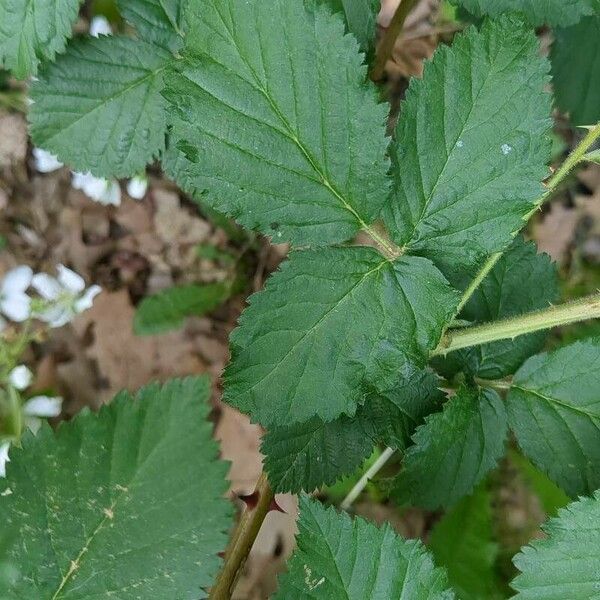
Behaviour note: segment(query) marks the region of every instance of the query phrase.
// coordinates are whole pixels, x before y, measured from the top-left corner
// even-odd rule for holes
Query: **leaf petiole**
[[[506,339],[511,339],[525,334],[595,318],[600,318],[600,292],[571,302],[487,324],[447,331],[443,336],[437,348],[432,352],[431,356],[445,355],[449,352],[460,349]]]

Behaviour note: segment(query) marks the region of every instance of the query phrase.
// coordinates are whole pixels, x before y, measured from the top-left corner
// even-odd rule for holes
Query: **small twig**
[[[363,475],[350,491],[341,504],[341,508],[344,510],[348,510],[356,499],[362,492],[368,483],[381,469],[395,452],[395,450],[388,447]]]
[[[389,25],[384,34],[378,47],[374,64],[370,76],[373,81],[378,81],[382,79],[387,61],[391,56],[397,38],[401,32],[405,21],[412,8],[417,4],[418,0],[401,0],[401,1],[392,18]]]
[[[252,547],[264,520],[272,505],[274,494],[268,482],[267,475],[263,472],[258,481],[253,495],[256,499],[256,505],[252,507],[248,505],[242,514],[226,551],[223,566],[217,577],[215,585],[210,589],[209,600],[230,600],[235,583]]]

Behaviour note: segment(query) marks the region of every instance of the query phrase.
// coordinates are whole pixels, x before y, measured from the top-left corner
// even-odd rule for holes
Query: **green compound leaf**
[[[514,598],[519,600],[597,600],[600,596],[600,571],[598,567],[600,552],[600,492],[596,492],[592,498],[583,498],[570,504],[559,512],[559,516],[548,521],[543,527],[548,538],[534,541],[524,548],[514,559],[514,563],[521,572],[511,584],[518,593]]]
[[[300,499],[299,533],[297,537],[297,548],[288,565],[288,572],[281,576],[279,591],[274,595],[274,600],[288,600],[295,598],[322,600],[451,600],[455,597],[449,588],[444,570],[435,567],[431,558],[419,540],[403,540],[387,524],[380,528],[360,518],[351,519],[347,513],[337,513],[333,507],[327,508],[303,495]]]
[[[471,26],[466,33],[456,36],[452,47],[440,46],[431,62],[426,64],[423,79],[412,79],[403,104],[394,142],[391,147],[394,188],[391,200],[383,214],[396,243],[406,246],[408,252],[428,257],[447,272],[462,266],[475,266],[486,256],[509,245],[514,233],[522,228],[524,215],[531,210],[543,192],[541,181],[547,173],[545,165],[551,156],[549,135],[551,98],[544,88],[548,83],[548,62],[539,56],[539,44],[535,35],[517,20],[503,18],[497,21],[485,21],[480,32]]]
[[[589,494],[600,486],[600,338],[591,338],[548,353],[541,354],[530,358],[516,374],[507,399],[507,405],[510,425],[524,454],[572,497],[582,494]]]
[[[295,493],[301,490],[311,491],[325,484],[331,485],[344,475],[352,474],[373,451],[373,442],[365,433],[358,420],[343,416],[333,421],[325,423],[317,418],[287,427],[278,427],[268,432],[263,439],[261,451],[265,456],[264,466],[269,476],[269,481],[275,492],[290,492]]]
[[[67,38],[71,36],[73,24],[78,16],[80,0],[0,0],[0,66],[11,70],[15,77],[22,79],[37,73],[39,61],[51,60],[65,48]]]
[[[221,304],[228,298],[230,291],[230,285],[223,283],[201,285],[193,284],[174,287],[166,289],[154,295],[144,298],[137,308],[134,319],[134,332],[138,335],[153,335],[165,332],[182,326],[186,317],[204,314],[213,310]]]
[[[375,49],[377,25],[377,18],[381,5],[380,0],[318,0],[319,3],[329,6],[333,11],[342,15],[346,24],[347,30],[357,38],[361,50],[371,56]]]
[[[367,393],[364,404],[359,407],[357,414],[363,429],[375,442],[379,442],[399,450],[404,450],[411,442],[411,438],[417,426],[423,423],[425,417],[441,408],[446,395],[438,388],[439,380],[432,372],[424,370],[415,370],[406,376],[402,380],[386,391],[371,391]]]
[[[181,47],[184,27],[184,8],[185,0],[118,0],[119,9],[124,18],[136,28],[141,39],[152,42],[172,51],[176,51]]]
[[[393,483],[392,496],[397,502],[410,504],[433,510],[443,506],[450,506],[472,491],[488,472],[495,467],[504,452],[504,444],[507,433],[507,420],[506,411],[500,397],[492,390],[463,388],[447,401],[442,412],[431,415],[422,426],[418,427],[413,437],[414,445],[408,448],[403,458],[403,470]]]
[[[557,269],[546,254],[537,254],[535,242],[524,242],[520,235],[505,253],[474,293],[459,317],[472,323],[486,323],[547,307],[558,300],[559,294]],[[451,377],[459,371],[489,379],[502,378],[515,372],[527,358],[540,351],[547,336],[545,331],[509,340],[478,346],[450,353],[446,358],[434,360],[434,367],[445,377]]]
[[[385,124],[387,108],[378,104],[374,86],[368,82],[356,40],[351,36],[344,36],[344,21],[313,2],[209,0],[190,6],[186,42],[186,57],[175,74],[168,75],[165,93],[171,105],[173,144],[189,158],[186,181],[205,194],[203,201],[238,220],[243,225],[272,236],[276,241],[323,245],[347,240],[377,217],[388,194]]]
[[[165,129],[165,102],[160,93],[163,86],[163,74],[172,59],[171,54],[155,45],[125,37],[103,36],[98,39],[85,39],[74,42],[56,62],[46,66],[40,73],[40,80],[32,86],[31,94],[34,102],[30,110],[31,134],[35,143],[56,155],[75,170],[90,171],[97,176],[129,176],[140,172],[163,149]]]
[[[225,548],[231,515],[229,503],[225,500],[227,464],[217,461],[218,448],[211,438],[212,427],[208,421],[210,385],[207,378],[189,378],[143,388],[134,398],[124,392],[96,415],[86,410],[54,432],[45,425],[37,435],[25,435],[22,449],[12,449],[5,479],[0,480],[0,519],[7,537],[14,532],[18,541],[5,558],[19,566],[21,577],[13,587],[0,589],[0,597],[7,600],[77,600],[114,597],[123,600],[146,598],[177,598],[193,600],[205,596],[202,590],[211,585],[220,561],[216,553]]]
[[[572,123],[576,125],[593,125],[600,120],[600,48],[600,15],[594,17],[584,18],[579,24],[566,28],[557,28],[555,32],[555,39],[552,46],[551,55],[553,82],[555,94],[558,106],[564,111],[569,113]]]
[[[347,247],[294,252],[277,273],[268,280],[265,290],[252,296],[238,327],[231,336],[232,360],[225,373],[225,398],[233,405],[264,425],[287,425],[308,420],[314,416],[329,422],[344,413],[353,416],[364,395],[363,384],[370,381],[381,386],[396,381],[400,372],[410,363],[423,366],[428,354],[438,343],[443,325],[450,319],[458,301],[458,295],[429,261],[419,257],[403,257],[391,263],[370,247]]]
[[[582,17],[593,13],[595,0],[450,0],[455,4],[460,5],[476,17],[489,16],[495,17],[508,12],[518,12],[531,25],[537,26],[545,24],[567,26],[578,22]]]
[[[437,563],[446,568],[450,582],[457,591],[462,600],[489,600],[502,598],[498,588],[498,583],[494,569],[499,547],[493,540],[493,531],[491,501],[490,495],[485,488],[480,487],[471,495],[462,500],[435,524],[428,545]]]

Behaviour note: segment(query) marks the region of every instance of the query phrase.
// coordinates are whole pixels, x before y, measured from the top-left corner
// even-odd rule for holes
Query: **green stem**
[[[2,402],[0,408],[0,432],[3,438],[7,438],[13,441],[19,441],[24,428],[20,396],[10,384],[2,396]]]
[[[376,475],[396,451],[388,446],[379,457],[363,475],[350,491],[341,504],[341,508],[347,511],[365,488],[370,480]]]
[[[486,387],[491,388],[499,392],[505,392],[510,389],[512,385],[510,380],[490,380],[478,377],[474,377],[474,382],[482,387]]]
[[[378,81],[382,79],[387,61],[391,56],[397,38],[401,32],[405,21],[412,8],[417,4],[418,0],[401,0],[378,47],[375,61],[370,76],[373,81]]]
[[[589,131],[560,167],[549,179],[546,184],[546,190],[536,202],[533,208],[523,217],[526,223],[552,195],[558,186],[571,171],[581,162],[585,160],[585,156],[590,147],[597,141],[600,136],[600,122],[593,127]],[[503,254],[503,252],[499,252],[490,256],[481,268],[476,276],[463,294],[456,313],[457,316],[486,276],[491,271]]]
[[[437,348],[432,352],[432,356],[444,355],[451,351],[506,339],[512,339],[521,335],[594,318],[600,318],[600,294],[594,294],[575,301],[510,318],[487,324],[462,329],[448,330],[443,336]]]
[[[270,509],[274,496],[265,473],[262,473],[257,483],[255,491],[257,498],[257,504],[252,508],[246,507],[240,518],[225,554],[223,566],[217,577],[215,585],[210,589],[209,600],[230,600],[239,573],[243,566],[260,529],[266,515]]]
[[[503,253],[499,252],[490,256],[486,262],[466,289],[461,298],[456,310],[456,315],[460,314],[460,313],[472,295],[496,264],[502,255]]]

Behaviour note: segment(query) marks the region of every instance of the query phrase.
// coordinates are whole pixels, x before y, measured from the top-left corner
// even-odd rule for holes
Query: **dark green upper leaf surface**
[[[458,295],[429,261],[419,257],[403,257],[391,263],[370,247],[347,247],[295,252],[267,282],[265,290],[252,296],[238,327],[231,336],[232,360],[225,374],[225,397],[232,404],[264,425],[286,425],[307,420],[315,416],[329,422],[343,413],[353,415],[364,396],[363,384],[370,381],[385,389],[385,382],[397,381],[399,372],[410,363],[423,364],[429,352],[439,341],[443,325],[450,319],[458,301]]]
[[[447,401],[442,412],[431,415],[422,426],[418,427],[413,437],[414,445],[408,448],[403,458],[403,469],[394,483],[392,495],[397,502],[410,504],[430,509],[452,505],[471,491],[496,464],[503,454],[507,428],[506,409],[496,392],[489,390],[461,388],[456,395]]]
[[[582,494],[589,494],[600,486],[600,339],[592,338],[554,351],[535,356],[528,360],[516,374],[507,401],[510,424],[524,453],[543,471],[572,497]]]
[[[472,495],[463,499],[437,522],[432,531],[428,545],[437,563],[446,568],[450,582],[462,600],[489,600],[502,598],[499,592],[497,578],[495,572],[495,563],[498,556],[498,546],[493,540],[494,535],[492,517],[491,498],[486,489],[480,486]]]
[[[514,563],[521,572],[511,584],[518,593],[514,598],[521,600],[600,600],[600,571],[599,567],[600,547],[600,493],[596,492],[592,498],[583,498],[559,511],[559,516],[548,521],[543,528],[548,537],[534,542],[524,548],[514,559]]]
[[[37,74],[38,65],[41,60],[52,60],[57,52],[61,52],[72,32],[72,27],[79,13],[80,0],[0,0],[0,66],[9,68],[18,79]]]
[[[153,42],[167,49],[174,51],[181,47],[184,27],[184,10],[185,0],[118,0],[119,9],[124,18],[128,20],[136,29],[141,39],[148,42]]]
[[[378,104],[374,86],[368,82],[356,40],[345,34],[341,16],[330,14],[326,7],[284,0],[209,0],[190,5],[186,39],[186,58],[178,72],[169,76],[165,93],[171,105],[173,143],[190,159],[186,178],[213,208],[231,215],[242,224],[272,236],[277,241],[291,241],[296,244],[327,244],[346,240],[377,217],[388,194],[385,124],[387,108]]]
[[[261,451],[265,456],[264,465],[269,477],[269,482],[276,492],[297,492],[301,490],[311,491],[325,484],[330,485],[343,476],[353,473],[372,452],[373,442],[365,433],[359,421],[343,416],[326,423],[317,418],[287,427],[277,427],[268,431],[263,439]]]
[[[202,315],[214,309],[225,301],[229,294],[230,286],[226,283],[216,283],[203,285],[191,284],[169,288],[151,296],[144,298],[137,307],[134,319],[134,332],[139,335],[151,335],[165,332],[183,325],[186,317],[196,315]]]
[[[443,392],[438,388],[439,382],[438,377],[428,370],[413,370],[390,388],[384,391],[376,391],[370,390],[367,394],[364,404],[359,407],[356,415],[361,424],[363,429],[373,441],[380,442],[399,450],[404,450],[411,442],[411,438],[416,427],[421,424],[426,416],[440,409],[445,398]]]
[[[304,599],[327,600],[451,600],[455,597],[449,589],[446,575],[443,570],[435,567],[430,556],[419,540],[403,540],[387,524],[380,528],[360,518],[351,519],[347,513],[337,513],[333,507],[327,508],[303,495],[300,500],[299,534],[297,538],[297,548],[288,566],[288,572],[281,576],[279,589],[274,598],[278,600]]]
[[[537,254],[535,242],[525,242],[519,235],[513,244],[504,254],[474,293],[460,315],[462,319],[475,323],[490,322],[544,308],[557,301],[559,295],[557,269],[546,254]],[[435,360],[435,368],[445,376],[452,376],[457,372],[463,370],[472,375],[490,379],[501,378],[515,372],[528,357],[540,351],[546,338],[545,331],[509,340],[486,344],[450,353],[446,358]]]
[[[359,43],[361,50],[368,54],[372,54],[375,48],[377,24],[377,18],[380,8],[380,0],[317,0],[319,3],[327,5],[334,11],[342,15],[346,24],[347,30],[355,36]]]
[[[509,12],[518,12],[532,25],[538,26],[544,24],[567,26],[578,22],[582,16],[592,14],[594,10],[594,0],[451,0],[475,16],[480,17],[488,15],[494,17]]]
[[[592,125],[600,121],[600,15],[584,18],[579,24],[566,28],[557,28],[551,52],[553,83],[557,103],[561,110],[569,113],[572,123],[576,125]]]
[[[210,385],[206,378],[191,378],[143,388],[135,399],[125,392],[95,415],[86,411],[54,432],[45,425],[36,436],[25,435],[22,449],[12,449],[5,479],[0,480],[0,516],[4,534],[17,540],[6,558],[18,565],[21,577],[13,587],[0,589],[0,597],[7,600],[63,600],[173,598],[194,600],[203,596],[203,589],[211,585],[219,563],[217,553],[225,548],[231,515],[229,503],[225,500],[227,464],[217,461],[218,448],[211,438],[212,427],[206,419],[209,408]]]
[[[472,27],[456,37],[451,47],[440,46],[431,62],[426,64],[423,79],[413,79],[407,92],[391,149],[394,190],[384,214],[390,232],[398,244],[405,245],[409,252],[429,257],[445,271],[478,264],[486,256],[509,245],[513,234],[523,226],[523,218],[543,192],[541,181],[547,173],[546,163],[549,159],[550,96],[544,89],[548,82],[548,62],[539,56],[539,43],[534,33],[514,19],[504,18],[495,21],[485,21],[480,31]]]
[[[310,491],[325,484],[329,486],[342,477],[353,473],[371,453],[374,443],[380,442],[398,449],[405,449],[417,425],[421,424],[426,416],[440,407],[445,396],[438,388],[438,379],[431,371],[415,370],[385,392],[368,391],[364,403],[358,407],[355,418],[341,417],[327,423],[317,418],[290,426],[277,427],[268,431],[263,440],[261,450],[265,457],[265,467],[269,475],[269,480],[277,492],[306,490]]]
[[[30,110],[31,134],[36,144],[53,153],[76,170],[89,171],[98,176],[129,176],[140,172],[160,151],[164,144],[165,126],[165,101],[159,92],[163,86],[163,74],[173,56],[158,46],[130,38],[114,36],[96,39],[89,38],[72,43],[65,54],[41,70],[39,81],[32,86],[31,94],[34,102]]]

